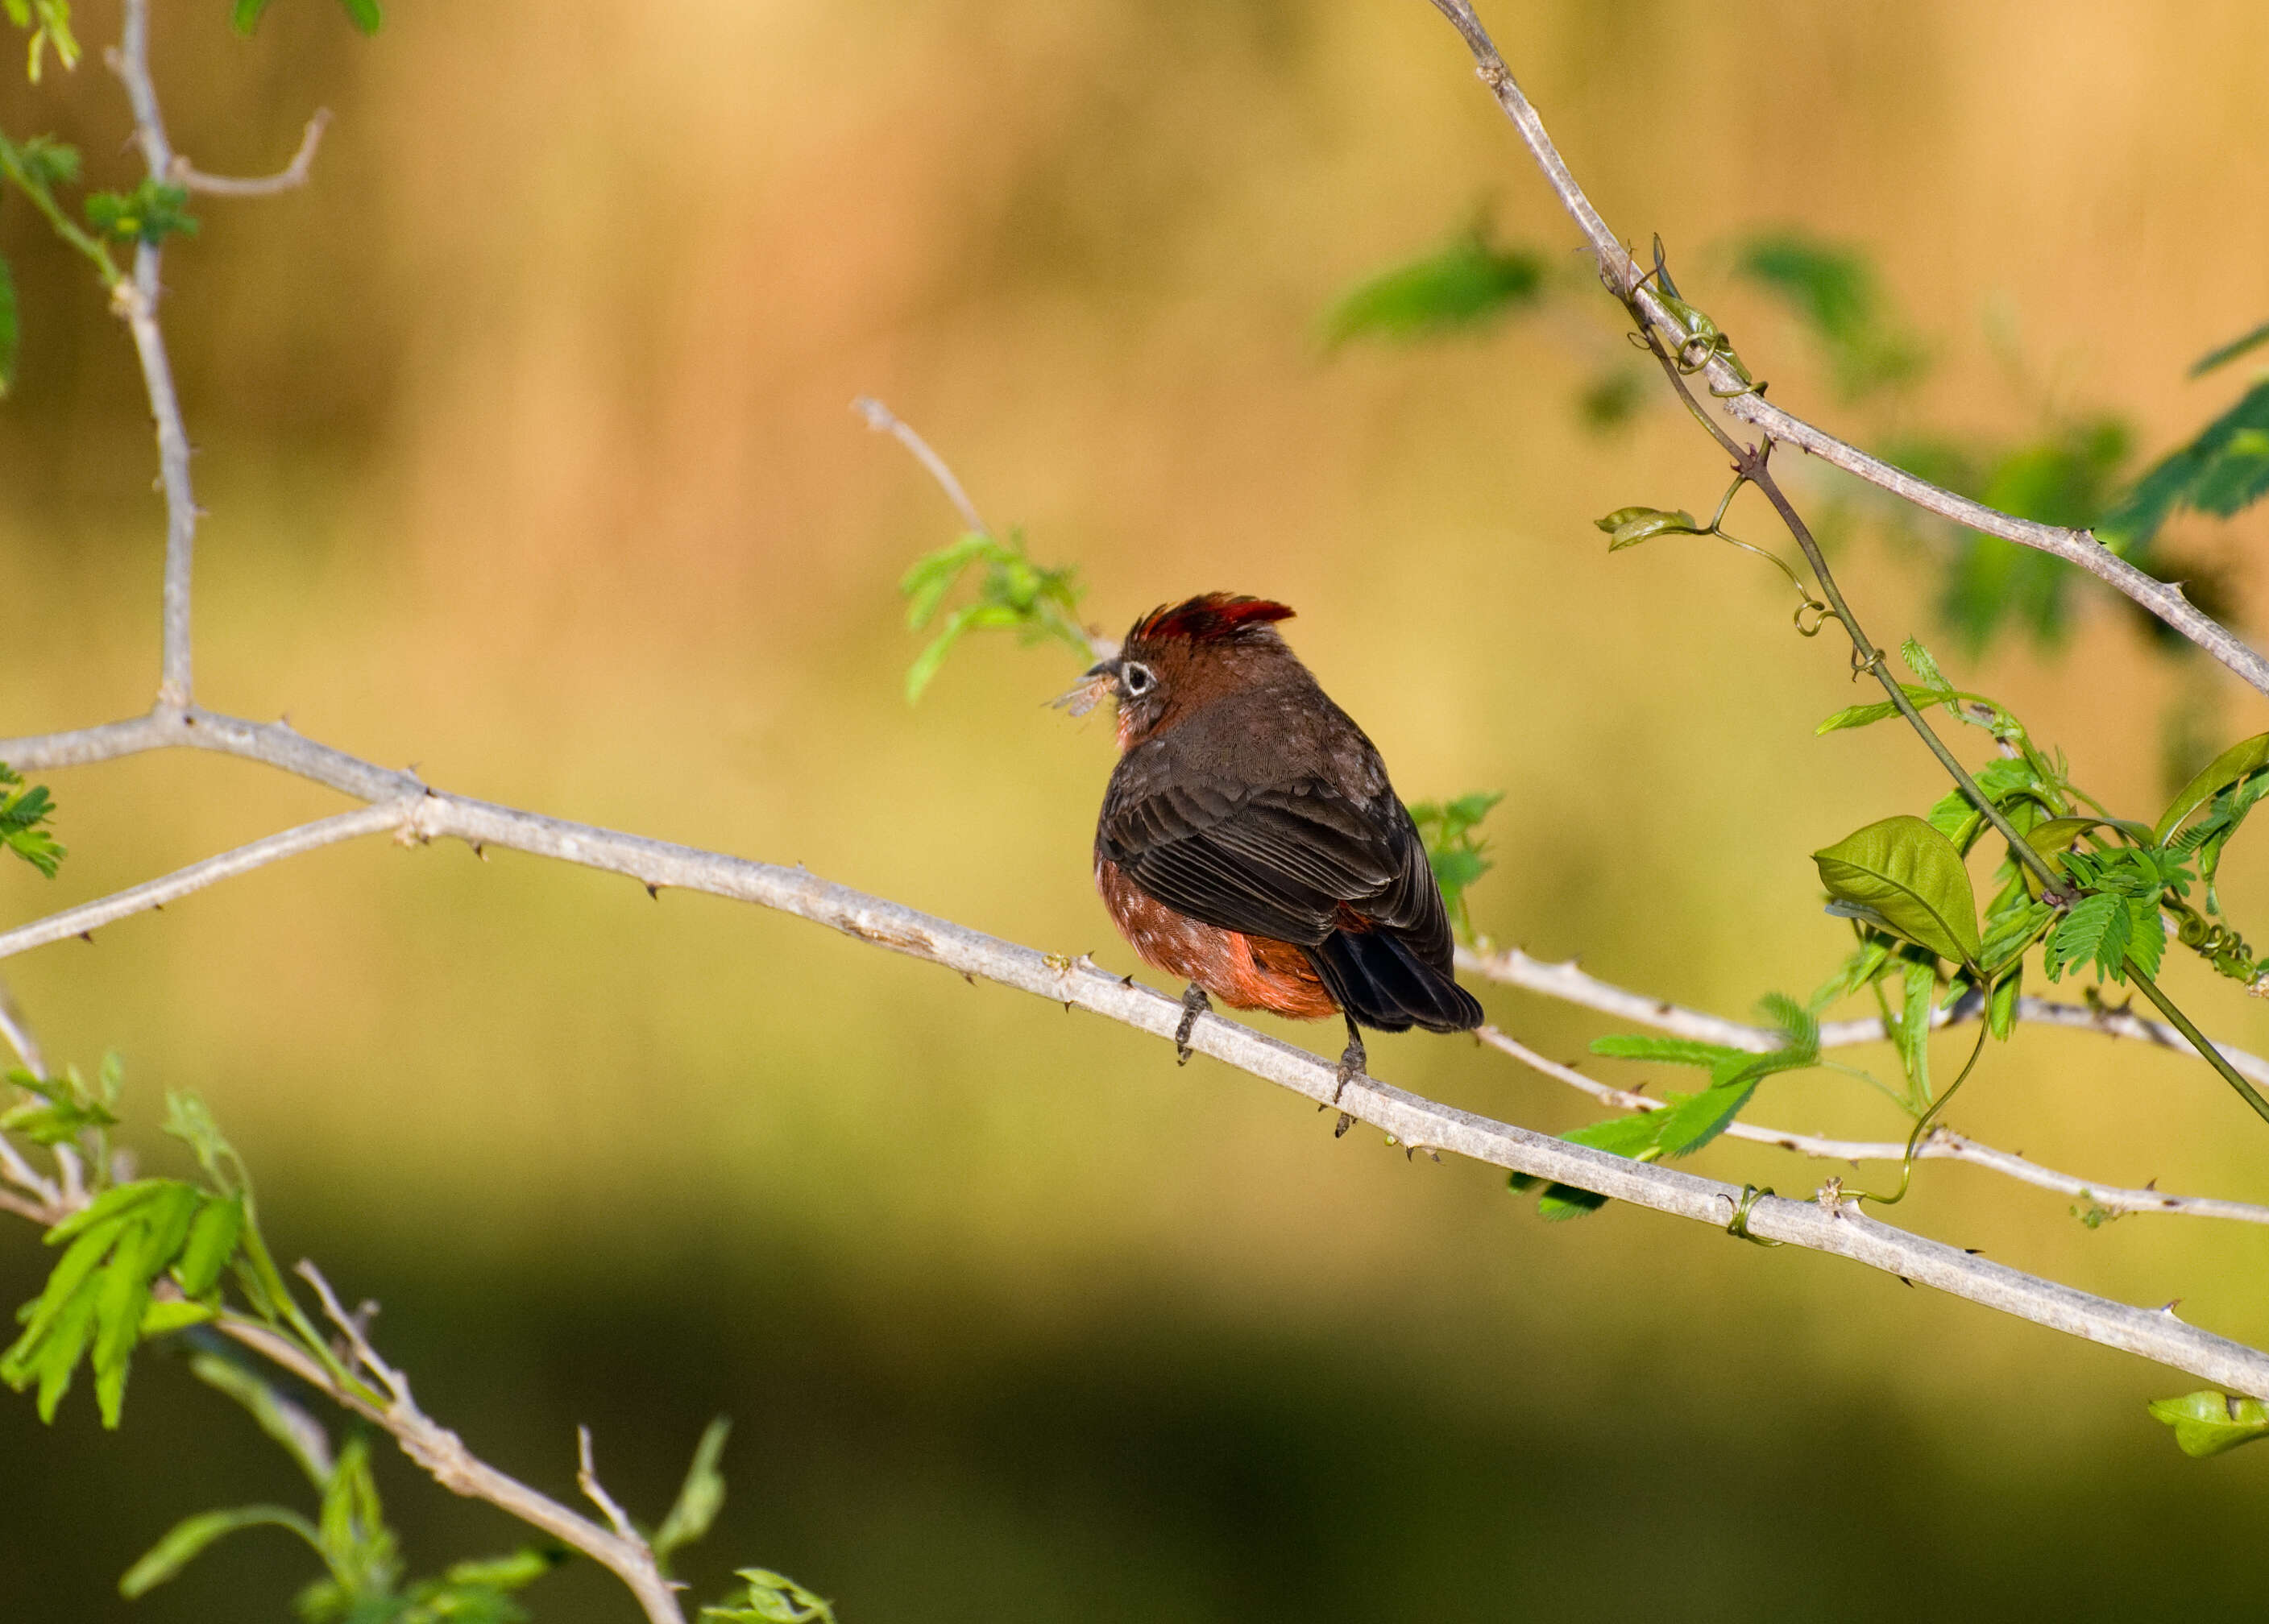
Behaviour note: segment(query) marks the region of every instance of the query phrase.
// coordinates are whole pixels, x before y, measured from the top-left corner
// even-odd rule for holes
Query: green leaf
[[[19,333],[15,286],[8,262],[0,256],[0,398],[4,398],[13,384],[16,373]]]
[[[1924,687],[1950,697],[1955,691],[1933,658],[1917,639],[1910,637],[1902,645],[1902,656]]]
[[[1980,964],[1988,971],[1998,970],[2023,951],[2053,919],[2053,912],[2044,904],[2029,901],[2021,905],[1989,916],[1981,946]]]
[[[2269,1435],[2269,1406],[2258,1399],[2234,1397],[2212,1390],[2149,1402],[2147,1413],[2173,1429],[2177,1445],[2187,1456],[2201,1458],[2217,1455]]]
[[[24,786],[20,778],[0,763],[0,842],[48,878],[53,878],[67,851],[43,826],[55,809],[45,786]]]
[[[1657,1112],[1640,1112],[1586,1126],[1561,1136],[1564,1141],[1633,1158],[1654,1151]],[[1536,1208],[1540,1216],[1548,1221],[1562,1221],[1595,1211],[1606,1204],[1607,1197],[1571,1185],[1552,1183],[1546,1185]],[[1527,1175],[1514,1173],[1508,1177],[1508,1187],[1517,1192],[1531,1189],[1542,1181]]]
[[[2153,844],[2162,845],[2193,812],[2236,782],[2269,766],[2269,732],[2243,741],[2228,748],[2201,771],[2174,797],[2153,829]]]
[[[2125,424],[2109,417],[2071,424],[2049,438],[2005,454],[1988,473],[1977,494],[1980,501],[2007,513],[2062,527],[2085,528],[2103,519],[2132,439]],[[1972,654],[1981,649],[2003,624],[2013,619],[2029,628],[2041,644],[2055,644],[2066,626],[2072,571],[2054,556],[1972,532],[1964,532],[1947,577],[1940,608],[1942,616]]]
[[[763,1569],[740,1569],[735,1574],[748,1586],[744,1597],[728,1599],[724,1605],[701,1607],[699,1619],[723,1624],[833,1624],[834,1614],[829,1603],[783,1575]]]
[[[232,25],[240,33],[249,36],[255,31],[261,18],[270,5],[270,0],[234,0],[232,11]]]
[[[211,1321],[218,1311],[206,1303],[174,1299],[152,1301],[143,1315],[138,1333],[139,1340],[146,1341]]]
[[[1393,269],[1356,287],[1326,313],[1320,326],[1326,348],[1334,350],[1358,337],[1408,341],[1466,330],[1500,318],[1535,301],[1543,286],[1542,258],[1526,250],[1497,248],[1477,228],[1438,254]]]
[[[1904,966],[1904,999],[1895,1032],[1896,1046],[1916,1101],[1931,1099],[1928,1042],[1937,978],[1931,964],[1910,959]]]
[[[186,1243],[172,1272],[177,1283],[190,1298],[202,1298],[215,1289],[223,1272],[233,1256],[243,1229],[244,1211],[240,1197],[208,1198],[191,1225]]]
[[[2128,495],[2095,527],[2098,538],[2118,551],[2132,551],[2149,543],[2178,506],[2220,517],[2229,517],[2269,491],[2269,379],[2254,385],[2236,403],[2148,471]]]
[[[1693,1094],[1668,1093],[1670,1109],[1652,1115],[1656,1143],[1664,1156],[1681,1157],[1693,1153],[1723,1133],[1754,1094],[1760,1079],[1749,1077],[1727,1086],[1714,1086]]]
[[[2007,1041],[2013,1034],[2016,1022],[2018,1005],[2021,993],[2023,966],[2020,962],[1992,985],[1988,993],[1985,1014],[1989,1033],[1997,1040]]]
[[[665,1519],[648,1542],[658,1560],[706,1536],[724,1502],[727,1485],[717,1465],[731,1428],[728,1420],[721,1415],[712,1421],[700,1438],[686,1477]]]
[[[353,25],[366,34],[374,34],[381,27],[383,19],[381,9],[377,0],[342,0],[343,6]]]
[[[1662,510],[1648,506],[1637,506],[1622,508],[1593,521],[1595,528],[1610,534],[1610,553],[1664,535],[1700,535],[1707,533],[1690,513],[1684,510]]]
[[[1728,1059],[1743,1059],[1754,1052],[1686,1038],[1650,1035],[1615,1034],[1594,1038],[1589,1046],[1592,1052],[1604,1057],[1690,1066],[1710,1068]]]
[[[908,600],[906,624],[910,630],[922,630],[933,618],[943,598],[970,564],[983,559],[998,562],[1009,555],[989,535],[969,531],[954,542],[920,558],[903,575],[898,588]]]
[[[185,1566],[218,1539],[240,1530],[260,1526],[274,1526],[291,1532],[321,1554],[322,1546],[316,1530],[306,1518],[285,1508],[270,1505],[256,1505],[199,1514],[179,1523],[126,1572],[118,1583],[121,1595],[132,1600],[176,1576]]]
[[[2209,352],[2192,364],[2186,376],[2196,379],[2242,356],[2265,343],[2269,343],[2269,322],[2265,322]]]
[[[1837,731],[1871,725],[1899,714],[1897,705],[1886,700],[1846,707],[1829,716],[1815,727],[1815,737]],[[1902,691],[1918,710],[1945,702],[1948,696],[1939,690],[1911,684],[1901,684]]]
[[[528,1546],[504,1557],[460,1561],[446,1570],[445,1579],[453,1587],[511,1591],[521,1589],[558,1567],[569,1555],[561,1546]]]
[[[1491,809],[1504,798],[1502,792],[1474,792],[1445,802],[1421,802],[1408,808],[1412,821],[1419,834],[1455,932],[1460,940],[1471,941],[1474,936],[1464,893],[1495,866],[1487,855],[1488,843],[1474,832]]]
[[[188,195],[185,188],[145,177],[131,193],[96,192],[86,196],[84,207],[88,222],[100,235],[154,246],[174,234],[195,235],[200,227],[197,219],[188,212]]]
[[[2126,961],[2147,977],[2155,977],[2160,968],[2166,941],[2166,927],[2157,892],[2148,896],[2127,899],[2129,926],[2124,949]]]
[[[204,1351],[192,1357],[189,1369],[196,1378],[233,1399],[246,1409],[266,1435],[291,1455],[319,1493],[328,1487],[334,1473],[335,1463],[328,1436],[320,1423],[300,1406],[283,1397],[256,1373],[230,1357]]]
[[[1763,284],[1784,299],[1821,343],[1837,386],[1846,398],[1857,398],[1882,388],[1911,380],[1923,371],[1926,359],[1921,344],[1903,330],[1880,292],[1871,267],[1859,254],[1790,232],[1755,237],[1742,247],[1735,270]]]
[[[1824,886],[1832,897],[1873,912],[1895,933],[1958,963],[1975,964],[1980,948],[1973,891],[1960,854],[1945,836],[1920,819],[1902,814],[1874,823],[1813,854]]]
[[[2102,960],[2107,941],[2123,951],[2128,929],[2128,911],[2123,897],[2100,892],[2080,898],[2049,933],[2044,951],[2044,969],[2051,981],[2059,980],[2066,969],[2094,960]]]

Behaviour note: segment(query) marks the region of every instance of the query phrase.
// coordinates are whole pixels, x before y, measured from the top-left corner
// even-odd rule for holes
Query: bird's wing
[[[1343,909],[1390,929],[1424,926],[1428,898],[1437,916],[1442,906],[1415,829],[1390,791],[1371,804],[1356,802],[1320,779],[1258,789],[1182,772],[1170,782],[1115,781],[1098,830],[1098,854],[1117,864],[1142,890],[1203,924],[1312,946],[1347,922]],[[1442,952],[1446,956],[1449,935],[1442,921]]]

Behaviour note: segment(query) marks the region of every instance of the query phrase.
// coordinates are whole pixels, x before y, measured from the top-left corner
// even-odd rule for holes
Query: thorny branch
[[[2160,1311],[2129,1307],[2022,1273],[1871,1220],[1847,1204],[1764,1198],[1749,1203],[1741,1187],[1577,1146],[1360,1078],[1346,1085],[1341,1109],[1383,1130],[1397,1146],[1450,1153],[1722,1228],[1748,1203],[1751,1233],[1842,1256],[2063,1332],[2148,1357],[2238,1391],[2269,1393],[2269,1355],[2201,1331]],[[422,794],[400,827],[404,836],[512,849],[627,875],[650,887],[698,890],[794,914],[870,943],[1101,1015],[1166,1039],[1183,1015],[1181,1002],[1111,973],[1087,958],[1038,952],[819,878],[809,873],[473,801],[419,786]],[[397,801],[410,779],[302,739],[289,730],[196,711],[166,712],[74,734],[0,742],[0,757],[37,770],[183,744],[268,762],[359,796]],[[1340,1090],[1334,1063],[1211,1015],[1198,1020],[1189,1039],[1194,1049],[1324,1104]]]
[[[1768,441],[1794,445],[1912,504],[1971,529],[2052,554],[2093,574],[2146,609],[2262,693],[2269,695],[2269,660],[2188,602],[2179,585],[2158,581],[2133,567],[2088,532],[2018,519],[1947,491],[1888,464],[1770,403],[1721,354],[1712,351],[1700,371],[1713,395],[1728,414],[1758,429]],[[1659,336],[1674,348],[1689,337],[1643,280],[1644,272],[1585,196],[1467,0],[1430,0],[1464,38],[1480,73],[1597,259],[1602,278],[1619,299],[1635,299]]]

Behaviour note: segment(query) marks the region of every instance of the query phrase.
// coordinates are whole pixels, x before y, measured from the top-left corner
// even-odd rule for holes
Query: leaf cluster
[[[911,630],[924,631],[936,619],[946,598],[969,571],[977,570],[974,599],[948,612],[936,633],[910,667],[905,682],[908,703],[917,702],[956,644],[971,630],[1013,630],[1028,644],[1058,639],[1084,657],[1090,650],[1086,634],[1075,617],[1081,590],[1074,568],[1049,569],[1034,564],[1027,553],[1021,531],[1012,528],[1005,541],[982,531],[971,531],[917,561],[899,581],[899,590],[907,600],[906,623]]]
[[[53,878],[68,851],[46,827],[55,810],[52,799],[45,786],[26,786],[19,776],[0,763],[0,846],[11,851],[49,878]]]
[[[113,240],[157,246],[174,234],[196,235],[200,223],[188,211],[188,194],[185,188],[145,176],[130,192],[100,191],[89,195],[83,203],[86,218],[96,233]]]
[[[1489,812],[1504,797],[1502,792],[1475,792],[1444,802],[1424,801],[1408,808],[1423,842],[1458,939],[1469,941],[1474,939],[1464,893],[1495,865],[1487,855],[1488,842],[1476,832]]]
[[[365,1436],[351,1436],[335,1453],[323,1427],[302,1406],[236,1359],[208,1350],[192,1359],[192,1373],[239,1402],[298,1464],[319,1496],[314,1518],[279,1504],[255,1504],[196,1514],[177,1524],[121,1577],[121,1594],[131,1600],[171,1580],[218,1539],[249,1528],[275,1527],[292,1534],[316,1554],[325,1571],[297,1597],[295,1610],[306,1624],[519,1624],[528,1616],[515,1594],[565,1561],[569,1553],[557,1546],[527,1546],[502,1557],[455,1563],[440,1576],[404,1584],[399,1540],[386,1521]]]
[[[1528,248],[1498,247],[1482,222],[1435,253],[1386,270],[1349,291],[1325,313],[1319,326],[1325,347],[1334,350],[1358,337],[1407,342],[1460,333],[1490,324],[1538,302],[1546,284],[1542,255]]]
[[[65,70],[75,69],[81,52],[71,29],[70,0],[0,0],[0,10],[14,26],[30,31],[26,66],[27,78],[35,85],[41,81],[45,53],[51,48]]]
[[[377,0],[341,0],[342,6],[352,24],[365,34],[374,34],[383,24],[383,11]],[[231,17],[232,25],[239,33],[248,36],[254,33],[272,0],[233,0]]]
[[[703,1606],[698,1618],[717,1624],[833,1624],[835,1617],[831,1604],[784,1575],[761,1569],[736,1569],[736,1576],[746,1586],[745,1593],[720,1606]]]

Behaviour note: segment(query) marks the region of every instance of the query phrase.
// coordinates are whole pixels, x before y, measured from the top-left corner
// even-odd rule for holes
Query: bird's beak
[[[1083,717],[1105,699],[1115,697],[1119,674],[1118,664],[1114,660],[1097,662],[1083,674],[1080,682],[1051,702],[1053,708],[1068,709],[1072,715]]]

